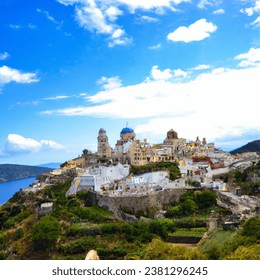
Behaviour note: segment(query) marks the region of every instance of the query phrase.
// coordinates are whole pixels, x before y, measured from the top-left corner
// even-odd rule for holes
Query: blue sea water
[[[7,202],[15,193],[21,189],[23,189],[29,187],[29,185],[35,181],[36,181],[36,177],[30,177],[28,178],[27,178],[16,180],[0,183],[0,205],[1,205]]]

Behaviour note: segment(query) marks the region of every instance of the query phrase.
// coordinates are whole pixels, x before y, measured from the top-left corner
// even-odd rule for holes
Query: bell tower
[[[106,132],[102,127],[99,131],[97,139],[98,143],[97,148],[98,146],[97,152],[98,156],[103,157],[111,157],[111,148],[108,142],[108,138],[106,134]]]

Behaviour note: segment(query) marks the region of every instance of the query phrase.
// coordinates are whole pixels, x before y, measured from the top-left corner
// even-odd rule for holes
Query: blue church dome
[[[120,134],[122,135],[123,133],[123,135],[129,133],[134,133],[134,130],[130,128],[126,127],[122,129]]]

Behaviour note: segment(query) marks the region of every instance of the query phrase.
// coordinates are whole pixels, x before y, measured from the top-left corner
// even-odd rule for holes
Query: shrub
[[[205,257],[200,251],[198,248],[191,248],[181,245],[176,245],[163,242],[161,239],[155,238],[157,239],[153,239],[151,243],[145,248],[144,253],[144,259],[151,260],[200,260],[205,259]]]
[[[195,201],[191,199],[187,199],[184,201],[179,205],[181,213],[183,216],[193,214],[197,211],[198,207]]]
[[[244,236],[252,237],[256,239],[256,240],[260,240],[260,219],[256,217],[253,217],[249,219],[243,224],[243,228],[241,234]]]
[[[160,220],[154,220],[149,223],[149,230],[150,232],[160,236],[161,237],[167,237],[168,233],[168,230],[167,225],[164,221]]]
[[[125,248],[96,248],[97,252],[100,258],[101,259],[105,260],[105,259],[109,260],[113,260],[124,259],[128,252]]]
[[[257,245],[252,245],[247,247],[245,246],[239,246],[236,250],[236,251],[231,254],[227,257],[227,259],[232,260],[260,260],[260,244],[255,244]]]
[[[181,215],[181,208],[178,204],[178,206],[172,206],[168,208],[165,214],[166,219],[167,218],[180,217]]]
[[[88,252],[90,250],[96,247],[96,243],[95,238],[90,236],[87,236],[80,239],[73,241],[69,243],[63,244],[59,247],[59,251],[62,253],[67,254],[76,254]]]
[[[54,217],[48,215],[43,217],[34,225],[32,232],[32,239],[34,243],[36,249],[43,249],[47,250],[48,247],[52,248],[55,244],[61,231],[61,227],[59,223]]]
[[[195,193],[195,200],[198,205],[199,208],[201,209],[205,209],[213,206],[216,205],[216,194],[214,192],[206,190],[203,191]]]

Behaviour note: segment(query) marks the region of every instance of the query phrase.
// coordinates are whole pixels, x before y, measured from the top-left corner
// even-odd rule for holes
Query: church
[[[208,156],[210,152],[214,150],[214,144],[207,144],[205,137],[201,142],[197,136],[196,141],[186,142],[186,139],[178,137],[178,133],[172,129],[167,132],[165,140],[160,144],[156,144],[151,146],[147,139],[141,140],[136,139],[136,135],[133,129],[126,126],[126,127],[121,130],[120,134],[120,138],[116,143],[113,149],[109,144],[108,137],[105,130],[101,128],[98,133],[97,142],[97,157],[111,159],[123,163],[127,163],[138,166],[147,164],[151,162],[177,162],[185,158],[200,155]]]

